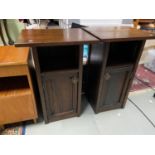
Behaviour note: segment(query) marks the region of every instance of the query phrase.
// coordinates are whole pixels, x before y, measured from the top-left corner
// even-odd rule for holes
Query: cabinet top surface
[[[20,35],[16,43],[16,46],[38,46],[53,45],[70,44],[79,44],[85,42],[95,42],[99,40],[97,39],[86,32],[80,29],[36,29],[34,30],[23,30]]]
[[[87,31],[98,38],[103,41],[117,41],[134,40],[142,40],[151,39],[155,39],[155,33],[146,31],[139,30],[129,27],[125,27],[122,26],[118,27],[91,27],[83,28]]]
[[[13,46],[0,46],[0,66],[18,65],[23,65],[28,63],[27,60],[28,62],[29,48],[17,48]]]

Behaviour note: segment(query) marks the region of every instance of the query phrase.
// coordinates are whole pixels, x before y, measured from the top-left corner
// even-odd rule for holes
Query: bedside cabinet
[[[68,118],[72,117],[79,116],[81,112],[81,100],[82,88],[83,58],[83,46],[85,43],[92,44],[98,41],[97,39],[80,29],[50,29],[46,30],[42,29],[36,30],[23,30],[20,35],[16,43],[16,47],[31,47],[33,55],[36,68],[37,80],[42,103],[43,115],[44,115],[45,123],[49,123],[50,122]]]
[[[37,113],[35,96],[34,94],[32,81],[30,73],[30,68],[28,64],[29,59],[30,57],[29,48],[16,48],[13,46],[3,46],[5,47],[0,47],[0,124],[1,126],[7,124],[24,121],[29,120],[34,120],[34,122],[37,118]]]

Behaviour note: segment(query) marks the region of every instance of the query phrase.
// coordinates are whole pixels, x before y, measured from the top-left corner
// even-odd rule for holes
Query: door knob
[[[76,77],[72,77],[72,83],[75,84],[78,82],[78,78]]]
[[[112,77],[111,76],[109,73],[105,73],[105,76],[104,76],[106,80],[108,80]]]

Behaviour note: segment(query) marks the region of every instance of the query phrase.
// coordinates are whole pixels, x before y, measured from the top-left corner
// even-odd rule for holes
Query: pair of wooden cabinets
[[[32,51],[36,68],[37,78],[42,105],[44,117],[46,123],[74,116],[79,116],[81,112],[81,104],[82,86],[84,89],[87,97],[93,108],[96,113],[107,110],[123,107],[125,103],[134,75],[146,38],[155,38],[155,36],[151,34],[129,28],[94,28],[96,29],[85,28],[84,30],[80,29],[70,29],[64,30],[60,29],[56,30],[24,30],[21,34],[15,46],[27,46],[32,47]],[[89,52],[88,63],[83,67],[83,45],[85,44],[89,45]]]

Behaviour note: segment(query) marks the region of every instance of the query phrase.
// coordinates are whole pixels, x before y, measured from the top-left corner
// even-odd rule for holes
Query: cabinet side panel
[[[132,85],[133,80],[138,66],[139,62],[140,59],[145,45],[146,40],[144,40],[140,42],[139,45],[139,47],[138,45],[136,49],[137,51],[137,57],[133,65],[134,65],[132,71],[132,75],[129,82],[127,87],[126,94],[125,94],[123,99],[123,103],[122,107],[125,107],[125,103],[126,104],[130,89]]]
[[[96,108],[99,96],[100,87],[101,77],[103,69],[103,64],[105,63],[106,59],[106,51],[104,51],[105,47],[104,49],[105,45],[103,43],[100,43],[96,44],[92,44],[91,46],[89,59],[88,66],[89,64],[88,73],[88,79],[87,94],[86,92],[89,101],[92,106],[96,112]]]
[[[44,119],[45,119],[45,123],[48,123],[49,121],[47,117],[47,114],[45,100],[43,90],[42,82],[42,78],[41,77],[39,63],[40,63],[38,59],[38,55],[37,51],[35,47],[32,48],[32,52],[34,60],[34,61],[36,72],[37,80],[39,91],[40,96],[41,100],[42,107]]]
[[[81,102],[82,88],[82,83],[83,69],[83,45],[80,45],[79,50],[79,56],[78,54],[79,58],[79,75],[78,79],[79,77],[77,88],[78,86],[78,91],[77,89],[78,93],[78,97],[77,95],[78,102],[77,113],[78,111],[78,116],[80,116],[81,112],[81,104],[82,100]]]

